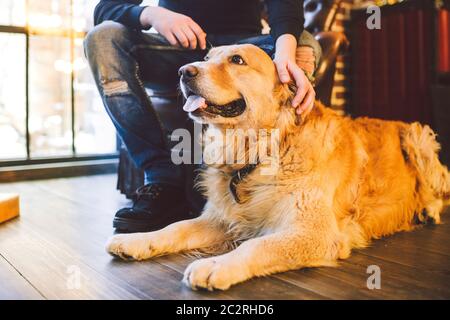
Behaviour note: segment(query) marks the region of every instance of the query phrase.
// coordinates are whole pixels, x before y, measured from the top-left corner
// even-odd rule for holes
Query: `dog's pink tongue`
[[[192,95],[188,97],[183,107],[183,110],[187,112],[192,112],[202,107],[206,107],[206,103],[205,99],[199,96],[193,95]]]

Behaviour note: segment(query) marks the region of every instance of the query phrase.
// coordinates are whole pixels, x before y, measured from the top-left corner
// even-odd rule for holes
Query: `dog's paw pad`
[[[122,234],[111,237],[107,243],[106,248],[107,252],[108,252],[114,256],[119,257],[125,260],[141,260],[151,258],[154,254],[153,247],[149,244],[149,239],[141,235],[137,234]]]
[[[189,265],[184,274],[183,283],[189,287],[194,290],[201,289],[206,289],[211,291],[217,289],[222,290],[226,290],[233,284],[232,279],[227,271],[225,266],[214,258],[207,258],[195,261]]]

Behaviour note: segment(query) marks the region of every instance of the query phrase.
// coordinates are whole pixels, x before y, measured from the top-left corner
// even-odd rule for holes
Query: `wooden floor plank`
[[[115,191],[115,175],[98,176],[5,184],[0,184],[0,192],[19,192],[22,199],[22,217],[0,226],[0,256],[0,282],[4,276],[11,281],[10,296],[29,298],[74,299],[92,298],[121,299],[332,299],[450,299],[450,265],[450,214],[443,215],[444,224],[437,226],[428,226],[412,232],[396,234],[392,237],[375,241],[367,249],[355,250],[350,258],[341,262],[338,268],[312,268],[283,273],[269,277],[255,279],[233,287],[225,292],[192,291],[180,283],[185,268],[194,259],[180,255],[173,255],[142,262],[126,262],[110,257],[104,250],[104,244],[113,231],[111,223],[115,211],[129,202]],[[366,271],[369,265],[377,265],[381,267],[382,290],[368,290],[366,283],[368,275]],[[81,289],[70,289],[71,266],[82,273]],[[0,289],[0,299],[8,295]]]
[[[403,235],[403,239],[391,239],[387,238],[379,241],[374,241],[371,247],[358,251],[362,254],[373,257],[396,263],[401,264],[407,267],[416,267],[426,271],[438,271],[440,270],[449,271],[450,261],[450,256],[445,254],[429,251],[424,244],[415,240],[421,238],[421,232],[426,230],[416,230],[418,231],[409,232],[408,235]],[[441,243],[442,249],[449,246],[445,242]]]
[[[433,255],[442,255],[450,257],[450,251],[447,245],[442,245],[449,240],[450,228],[450,224],[446,223],[450,220],[450,212],[443,214],[443,223],[438,225],[427,225],[412,231],[406,232],[401,232],[385,238],[380,241],[373,242],[370,248],[366,249],[367,254],[378,252],[382,255],[385,248],[389,247],[402,252],[419,252],[419,250],[424,254],[430,253]]]
[[[37,232],[30,228],[11,223],[0,226],[0,253],[18,270],[48,299],[139,299],[140,297],[131,293],[124,287],[111,282],[108,278],[97,272],[81,261],[59,248],[57,243],[52,243],[44,240]]]
[[[20,273],[11,266],[9,262],[5,260],[3,256],[0,256],[0,299],[5,300],[39,300],[44,298]]]
[[[371,265],[375,265],[380,267],[381,274],[382,290],[374,290],[381,291],[391,297],[397,299],[448,299],[450,296],[450,271],[448,266],[439,266],[440,270],[435,272],[425,270],[419,267],[406,267],[400,264],[369,256],[356,252],[350,259],[342,261],[342,270],[347,270],[355,276],[358,272],[361,276],[362,280],[367,279],[367,266]]]
[[[265,277],[261,278],[256,278],[233,287],[225,291],[235,299],[316,299],[325,299],[326,297],[297,285],[272,277]],[[182,274],[189,263],[195,260],[195,258],[182,255],[169,255],[156,258],[156,261],[171,268]]]

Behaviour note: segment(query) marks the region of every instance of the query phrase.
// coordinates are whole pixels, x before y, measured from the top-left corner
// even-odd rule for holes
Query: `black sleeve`
[[[271,28],[271,33],[275,40],[283,34],[293,34],[298,40],[303,30],[304,21],[303,0],[266,0],[269,18],[269,24]]]
[[[145,7],[139,5],[143,0],[101,0],[95,8],[94,13],[94,23],[95,25],[99,24],[104,21],[109,20],[121,23],[124,25],[133,29],[144,29],[140,23],[140,15]]]

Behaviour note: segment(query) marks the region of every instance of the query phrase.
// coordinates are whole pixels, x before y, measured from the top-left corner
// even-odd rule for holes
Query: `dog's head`
[[[289,104],[289,100],[292,96],[292,89],[280,82],[273,61],[264,51],[253,45],[247,44],[245,45],[237,45],[217,47],[210,50],[204,61],[188,64],[180,68],[180,85],[184,95],[187,100],[183,108],[187,111],[194,120],[203,123],[230,126],[238,125],[242,127],[262,128],[274,125],[279,116],[280,108]]]

